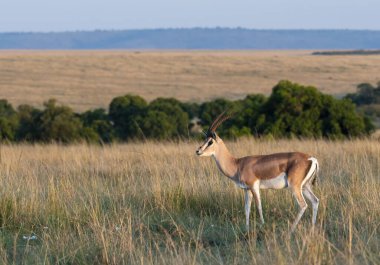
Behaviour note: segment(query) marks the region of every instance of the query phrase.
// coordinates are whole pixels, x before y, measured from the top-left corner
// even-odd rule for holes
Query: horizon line
[[[36,31],[32,30],[28,31],[27,30],[23,31],[0,31],[0,34],[52,34],[67,33],[90,32],[103,32],[112,31],[116,32],[129,31],[147,31],[170,30],[214,30],[218,29],[225,30],[236,30],[259,31],[360,31],[379,32],[380,29],[361,29],[339,28],[309,28],[311,29],[303,28],[260,28],[236,27],[225,27],[218,26],[214,27],[168,27],[146,28],[120,29],[84,29],[57,31],[51,30],[53,31]]]

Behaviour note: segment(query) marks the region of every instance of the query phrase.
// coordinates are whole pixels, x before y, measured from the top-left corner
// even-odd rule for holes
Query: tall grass
[[[67,146],[53,145],[2,145],[0,152],[0,264],[245,264],[373,264],[380,264],[380,143],[375,140],[356,140],[340,142],[319,141],[256,141],[250,138],[226,144],[236,156],[294,150],[302,151],[316,156],[320,163],[321,171],[314,191],[321,201],[317,229],[311,230],[311,207],[308,208],[294,235],[288,236],[289,227],[299,209],[288,190],[273,191],[262,191],[265,225],[260,227],[254,205],[251,220],[252,232],[244,232],[244,213],[243,192],[218,172],[214,162],[209,158],[197,158],[194,152],[199,143],[153,143],[117,144],[105,147],[82,145]]]

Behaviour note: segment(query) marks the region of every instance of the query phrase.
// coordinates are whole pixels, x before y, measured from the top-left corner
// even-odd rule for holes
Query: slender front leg
[[[246,224],[246,230],[249,231],[249,222],[250,212],[252,200],[252,196],[253,196],[250,190],[246,189],[245,190],[245,208]]]
[[[264,220],[262,210],[261,198],[260,193],[260,181],[258,180],[254,183],[253,188],[251,191],[255,196],[256,205],[259,213],[261,223],[263,224],[265,223]]]

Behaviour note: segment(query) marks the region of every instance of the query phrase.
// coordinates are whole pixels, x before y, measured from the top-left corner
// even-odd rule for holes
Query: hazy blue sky
[[[217,26],[228,27],[240,27],[264,29],[278,29],[282,28],[291,29],[375,29],[380,30],[380,0],[221,0],[217,1],[199,0],[189,0],[185,1],[177,0],[137,0],[133,1],[123,0],[0,0],[0,32],[19,31],[54,31],[77,30],[110,29],[128,29],[180,27],[213,27]]]

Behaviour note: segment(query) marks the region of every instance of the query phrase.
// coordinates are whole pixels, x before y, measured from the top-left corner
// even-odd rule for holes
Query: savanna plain
[[[270,94],[273,87],[281,80],[285,79],[305,85],[315,86],[324,93],[340,96],[355,91],[358,84],[365,82],[376,84],[380,79],[380,55],[369,55],[314,56],[311,51],[8,51],[0,51],[0,98],[4,98],[14,105],[25,104],[41,107],[43,102],[50,98],[54,98],[80,112],[97,107],[107,108],[113,98],[130,93],[137,94],[150,101],[159,97],[174,97],[182,101],[202,102],[221,97],[236,100],[244,97],[248,94],[257,93]]]
[[[130,143],[101,146],[83,144],[66,146],[55,144],[41,145],[18,144],[1,145],[0,168],[1,183],[0,190],[0,264],[380,264],[380,146],[378,141],[369,139],[338,141],[314,140],[262,140],[248,138],[226,143],[232,153],[238,156],[296,150],[311,154],[318,158],[321,169],[314,191],[320,199],[319,215],[316,227],[311,229],[311,207],[308,208],[295,233],[289,237],[289,226],[297,214],[298,206],[288,190],[266,190],[262,192],[265,225],[260,226],[254,205],[251,214],[251,232],[245,233],[243,192],[218,172],[214,161],[210,158],[203,158],[195,156],[195,150],[199,143],[195,141]]]
[[[110,145],[10,144],[0,144],[0,264],[363,264],[380,264],[380,141],[374,137],[341,141],[317,140],[277,140],[246,138],[225,142],[235,156],[293,151],[306,152],[318,158],[321,169],[313,192],[321,199],[317,226],[312,230],[310,205],[301,221],[295,233],[289,236],[289,227],[298,212],[298,206],[288,190],[263,190],[262,195],[265,225],[260,225],[254,203],[251,212],[251,231],[245,232],[244,192],[219,173],[214,161],[210,158],[197,157],[194,152],[200,143],[191,138],[178,141],[115,143]],[[107,106],[112,98],[129,93],[138,94],[149,100],[162,96],[172,96],[181,100],[198,102],[220,97],[232,99],[242,98],[249,93],[269,94],[272,87],[283,78],[306,85],[314,85],[325,93],[340,95],[354,91],[357,84],[363,82],[376,83],[380,78],[380,56],[312,56],[310,51],[217,52],[101,51],[0,51],[0,97],[9,100],[15,107],[20,104],[39,106],[47,99],[54,98],[78,111]]]

